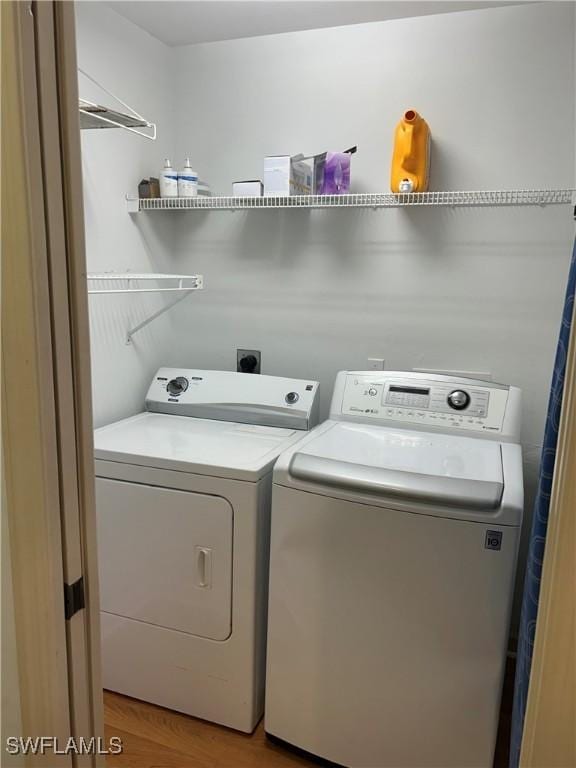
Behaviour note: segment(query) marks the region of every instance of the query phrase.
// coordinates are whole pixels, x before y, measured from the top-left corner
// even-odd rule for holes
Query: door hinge
[[[80,577],[77,581],[70,585],[64,582],[64,596],[65,618],[67,620],[71,619],[76,613],[85,607],[85,601],[83,577]]]

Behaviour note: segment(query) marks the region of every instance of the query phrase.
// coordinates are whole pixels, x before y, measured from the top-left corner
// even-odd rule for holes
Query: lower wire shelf
[[[203,275],[183,275],[152,273],[87,273],[88,295],[158,293],[173,293],[177,295],[174,299],[141,322],[127,331],[126,343],[130,344],[135,334],[195,291],[203,289],[204,285]]]

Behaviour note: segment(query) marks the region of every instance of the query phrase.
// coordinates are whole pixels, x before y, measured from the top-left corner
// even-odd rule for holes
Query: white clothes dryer
[[[263,713],[270,506],[272,467],[279,453],[297,442],[318,419],[318,386],[317,382],[228,372],[160,368],[148,391],[145,412],[95,431],[96,483],[102,642],[103,683],[106,688],[250,733]]]
[[[274,470],[270,567],[269,616],[265,727],[268,734],[337,764],[357,768],[489,768],[493,762],[523,505],[522,457],[519,443],[520,390],[486,381],[402,372],[340,372],[336,381],[329,419],[281,455]]]

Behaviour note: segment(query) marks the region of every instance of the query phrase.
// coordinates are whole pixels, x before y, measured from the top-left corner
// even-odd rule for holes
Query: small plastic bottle
[[[160,174],[160,196],[163,198],[178,197],[178,174],[172,167],[169,159],[166,157],[164,167]]]
[[[196,196],[198,192],[198,174],[192,169],[189,158],[186,158],[184,168],[178,172],[178,196],[182,198],[187,198]]]

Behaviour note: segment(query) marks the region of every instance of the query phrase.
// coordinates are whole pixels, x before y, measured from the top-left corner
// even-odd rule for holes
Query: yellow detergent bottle
[[[411,109],[406,111],[396,128],[391,173],[391,189],[393,193],[406,192],[422,192],[427,191],[429,182],[430,151],[430,130],[428,124],[416,111]]]

